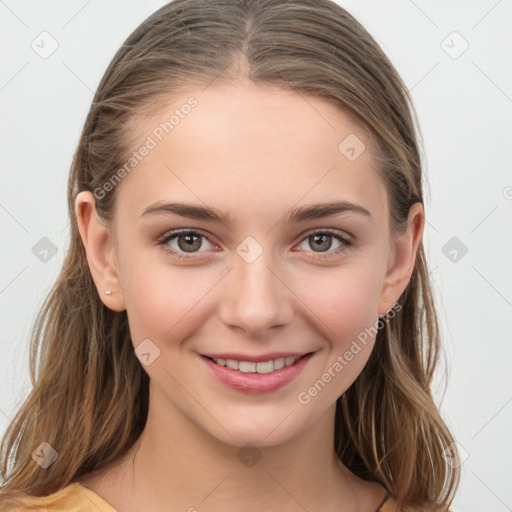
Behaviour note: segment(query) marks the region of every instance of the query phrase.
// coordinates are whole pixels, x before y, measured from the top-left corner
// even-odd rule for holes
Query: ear
[[[409,211],[407,227],[404,231],[393,237],[392,248],[390,262],[387,270],[379,303],[378,313],[379,317],[384,316],[390,311],[401,295],[409,283],[415,264],[417,252],[421,243],[424,229],[425,219],[423,205],[418,202],[411,206]]]
[[[88,191],[82,191],[76,196],[75,210],[79,232],[84,246],[90,271],[97,288],[101,301],[109,308],[115,311],[122,311],[126,309],[119,274],[112,233],[110,229],[102,223],[96,211],[94,195]],[[110,289],[111,294],[104,294]]]

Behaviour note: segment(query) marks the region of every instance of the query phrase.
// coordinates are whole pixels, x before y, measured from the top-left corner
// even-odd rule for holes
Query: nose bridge
[[[255,334],[271,327],[285,324],[291,320],[293,309],[287,289],[279,277],[279,271],[276,267],[271,249],[264,249],[254,238],[248,237],[237,247],[232,270],[228,276],[228,280],[222,300],[221,315],[225,324],[242,328],[246,331]]]

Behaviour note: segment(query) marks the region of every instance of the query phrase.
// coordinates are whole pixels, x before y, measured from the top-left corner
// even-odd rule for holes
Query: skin
[[[372,160],[372,140],[354,118],[324,99],[298,95],[294,91],[242,82],[219,84],[177,95],[153,117],[134,120],[133,128],[142,141],[193,94],[199,103],[118,186],[114,221],[107,227],[96,215],[94,195],[81,191],[76,200],[77,220],[93,278],[104,305],[116,311],[127,310],[134,347],[148,338],[161,352],[145,369],[150,377],[150,408],[144,434],[120,462],[107,470],[81,479],[82,484],[96,492],[115,508],[127,512],[138,510],[259,511],[264,510],[374,512],[386,494],[382,486],[359,479],[338,461],[333,448],[335,402],[358,376],[367,361],[375,341],[371,335],[356,356],[306,405],[296,398],[323,375],[365,329],[370,327],[393,306],[409,282],[424,228],[424,210],[419,202],[410,209],[408,228],[395,236],[389,230],[389,208],[386,190]],[[256,395],[229,388],[212,377],[198,354],[228,352],[259,354],[278,351],[315,352],[299,375],[278,391]],[[175,214],[141,215],[146,208],[158,202],[176,201],[228,211],[233,224],[229,227],[212,220],[188,219]],[[292,208],[343,199],[364,206],[372,216],[349,211],[324,218],[287,224],[284,218]],[[158,242],[169,230],[196,228],[206,236],[191,254],[177,237],[166,245],[193,257],[184,261],[170,254]],[[329,228],[355,241],[336,255],[340,242],[333,236],[330,247],[317,244],[309,232]],[[367,148],[352,162],[337,147],[350,134],[355,134]],[[247,236],[253,237],[264,251],[250,264],[235,251]],[[250,467],[241,463],[241,448],[247,443],[255,445],[260,459]]]

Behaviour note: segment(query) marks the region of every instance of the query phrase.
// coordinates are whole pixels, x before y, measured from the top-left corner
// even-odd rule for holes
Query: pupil
[[[313,235],[312,237],[315,241],[316,244],[318,240],[320,240],[322,247],[319,248],[326,250],[330,248],[331,244],[331,235],[326,235],[316,234],[318,235]]]
[[[183,235],[178,238],[178,244],[181,249],[192,253],[194,249],[199,249],[201,245],[200,237],[196,235],[189,234],[187,235]],[[185,244],[180,243],[182,240],[186,240]]]

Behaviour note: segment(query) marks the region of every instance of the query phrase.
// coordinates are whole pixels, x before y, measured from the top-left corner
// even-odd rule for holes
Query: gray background
[[[457,510],[496,512],[512,510],[512,264],[512,178],[511,167],[512,117],[511,0],[461,2],[395,0],[388,2],[351,0],[338,2],[360,20],[385,50],[411,90],[420,119],[424,142],[427,180],[425,242],[436,291],[449,369],[448,386],[443,398],[441,385],[435,391],[446,421],[453,430],[464,457],[462,485],[454,504]],[[28,337],[36,312],[57,276],[67,244],[66,180],[75,146],[96,87],[112,56],[131,31],[165,1],[28,1],[0,0],[0,173],[0,225],[1,233],[0,268],[0,429],[2,433],[29,390]]]

